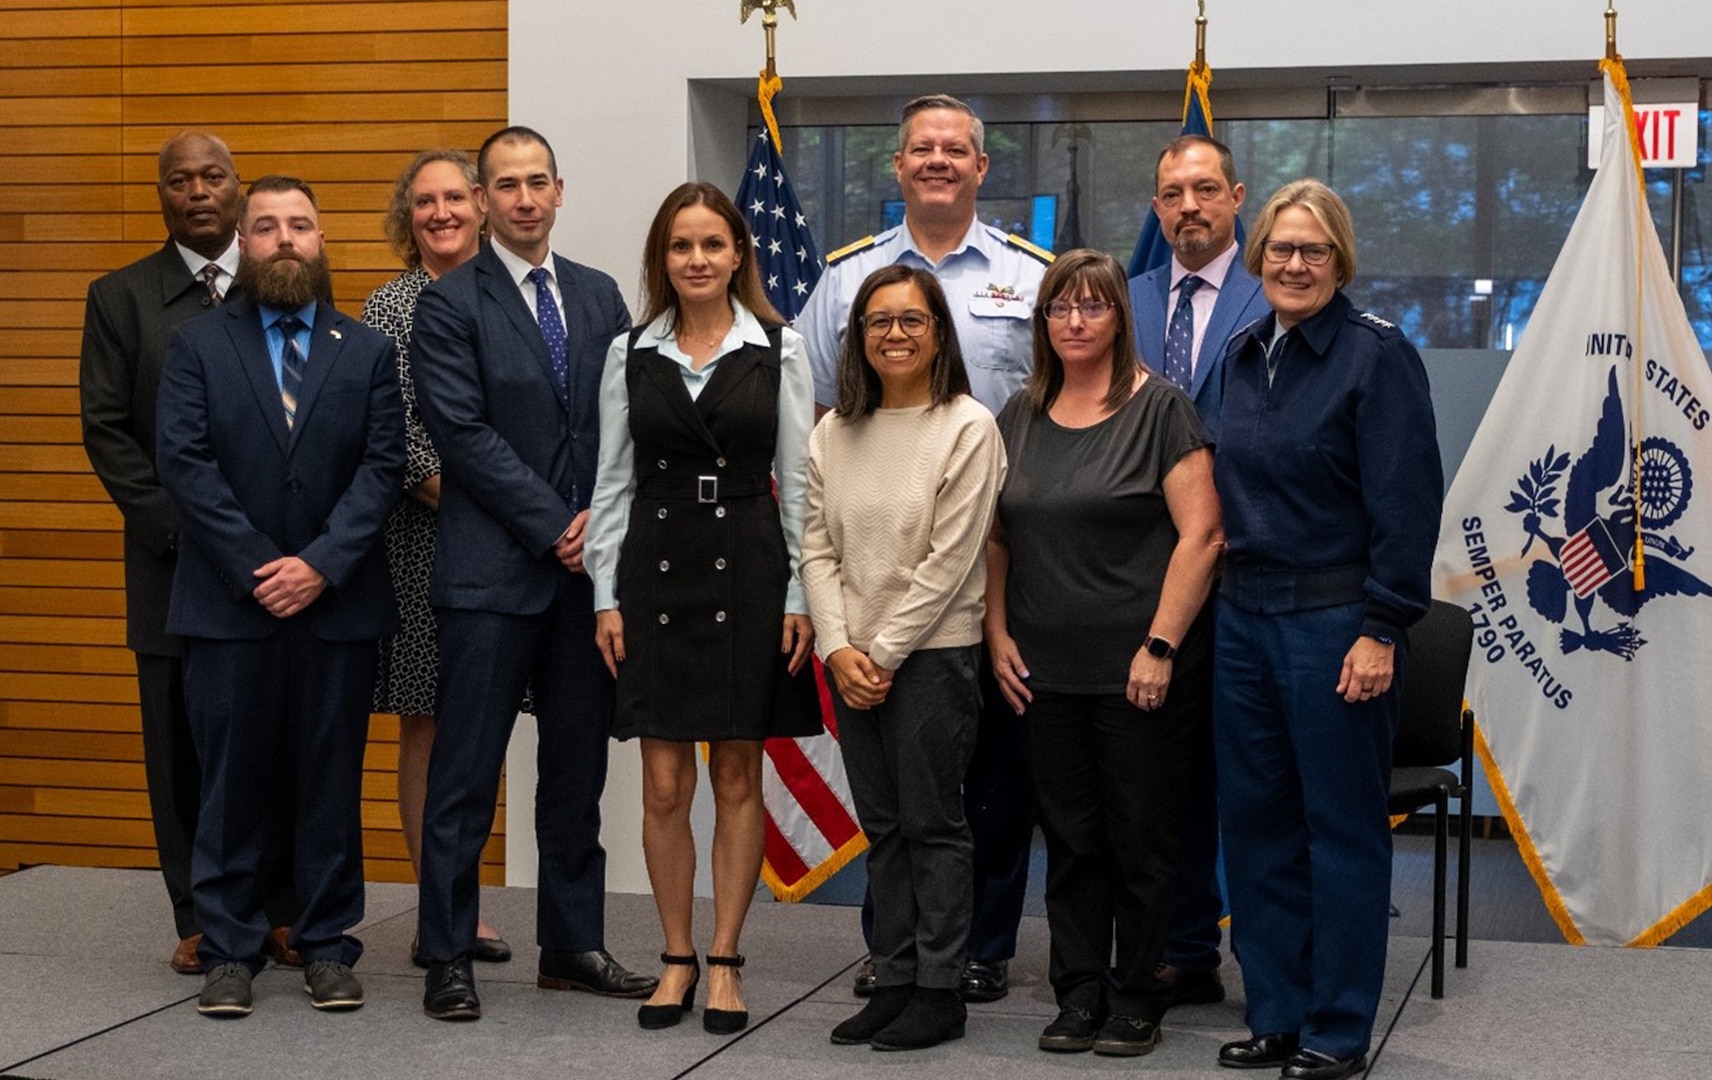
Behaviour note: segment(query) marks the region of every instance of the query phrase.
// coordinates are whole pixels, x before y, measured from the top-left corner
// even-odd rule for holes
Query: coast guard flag
[[[1673,284],[1645,200],[1627,81],[1620,60],[1608,60],[1605,70],[1604,146],[1599,168],[1518,347],[1449,493],[1435,568],[1435,594],[1471,609],[1477,633],[1467,695],[1477,718],[1477,749],[1521,851],[1566,939],[1573,943],[1656,945],[1712,905],[1712,516],[1712,377]]]
[[[1209,66],[1198,60],[1191,64],[1187,74],[1181,135],[1199,135],[1212,137],[1213,115],[1209,95],[1212,72]],[[1128,276],[1132,278],[1170,263],[1173,251],[1163,234],[1158,217],[1150,206],[1127,270]],[[1240,249],[1246,237],[1240,217],[1236,223],[1235,239]]]
[[[827,685],[818,660],[813,660],[820,691],[824,733],[814,737],[769,739],[764,744],[763,797],[766,813],[763,879],[779,901],[801,900],[868,846],[858,826],[845,772]],[[799,202],[786,175],[771,101],[783,85],[781,79],[761,77],[758,94],[765,124],[755,143],[736,200],[753,233],[754,257],[769,299],[785,318],[794,321],[821,276],[823,266]]]

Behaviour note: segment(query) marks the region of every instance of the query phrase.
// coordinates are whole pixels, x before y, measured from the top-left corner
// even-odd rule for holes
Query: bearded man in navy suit
[[[392,341],[333,309],[317,206],[310,186],[290,176],[266,176],[250,186],[241,215],[238,296],[207,317],[186,323],[168,347],[158,400],[157,469],[182,523],[167,629],[185,638],[185,697],[202,769],[202,799],[192,859],[192,891],[204,936],[199,951],[206,976],[198,1010],[210,1016],[247,1016],[269,926],[264,910],[263,852],[289,841],[269,826],[271,808],[288,798],[294,808],[293,877],[304,906],[290,939],[303,958],[306,990],[319,1010],[360,1007],[363,989],[351,971],[362,945],[346,932],[363,918],[364,893],[360,804],[362,767],[378,637],[396,630],[397,612],[380,536],[401,479],[405,458],[403,412]]]
[[[1153,208],[1174,254],[1170,263],[1132,278],[1129,287],[1139,351],[1152,370],[1176,381],[1190,396],[1214,440],[1219,436],[1224,352],[1238,332],[1270,311],[1257,279],[1246,271],[1234,232],[1245,194],[1228,147],[1206,136],[1183,135],[1169,142],[1158,156]],[[1217,878],[1218,834],[1217,799],[1210,724],[1197,733],[1187,781],[1179,844],[1177,897],[1158,976],[1173,987],[1172,1005],[1222,1002],[1225,995],[1219,971],[1223,902]],[[1179,338],[1174,348],[1168,342],[1175,324]]]
[[[490,834],[505,751],[525,687],[532,687],[539,737],[535,818],[539,857],[537,935],[541,950],[538,986],[622,997],[647,997],[657,980],[632,973],[606,953],[604,936],[605,855],[598,839],[614,689],[594,642],[593,588],[581,561],[598,455],[598,390],[608,346],[631,325],[627,308],[611,277],[553,254],[549,235],[564,194],[552,149],[537,131],[513,126],[491,135],[479,152],[477,198],[493,236],[475,258],[431,284],[417,301],[412,362],[425,424],[442,458],[442,488],[430,598],[439,622],[438,731],[430,762],[424,817],[418,953],[428,964],[423,1010],[438,1020],[473,1020],[482,1012],[470,963],[476,935],[481,850]]]

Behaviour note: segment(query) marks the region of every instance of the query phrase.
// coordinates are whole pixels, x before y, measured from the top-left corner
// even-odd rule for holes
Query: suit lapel
[[[484,247],[478,258],[477,271],[481,287],[488,299],[504,312],[517,335],[526,343],[549,386],[564,406],[564,395],[560,392],[539,324],[524,300],[521,291],[506,266],[490,248]],[[570,299],[564,277],[560,273],[560,289],[565,298],[565,307],[569,307]],[[567,338],[570,338],[570,324],[567,316]]]
[[[1238,315],[1247,305],[1260,285],[1243,271],[1234,259],[1228,268],[1225,280],[1220,287],[1214,309],[1203,335],[1203,343],[1190,390],[1190,398],[1197,398],[1212,372],[1217,368],[1222,357],[1222,347],[1208,353],[1206,342],[1227,342],[1231,332],[1237,328],[1234,324]]]
[[[201,282],[190,272],[174,242],[168,239],[160,254],[158,279],[161,291],[161,305],[163,309],[172,305],[192,286],[202,286]]]
[[[262,418],[273,436],[282,455],[289,454],[290,434],[285,424],[284,411],[278,379],[274,372],[258,309],[247,298],[221,307],[221,315],[228,319],[227,330],[240,366],[252,389]]]
[[[294,425],[291,431],[291,444],[295,446],[296,436],[303,431],[309,419],[320,390],[326,382],[342,350],[344,333],[344,317],[336,312],[328,301],[323,300],[316,305],[316,313]]]

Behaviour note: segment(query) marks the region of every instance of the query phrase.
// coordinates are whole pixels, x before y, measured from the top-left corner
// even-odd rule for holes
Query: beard
[[[1209,228],[1186,232],[1180,231],[1172,242],[1173,249],[1180,255],[1199,255],[1211,252],[1215,245],[1215,237]]]
[[[323,250],[311,261],[294,254],[278,253],[266,260],[257,261],[243,256],[234,283],[236,288],[260,304],[283,311],[296,311],[316,300],[332,301],[331,272]]]

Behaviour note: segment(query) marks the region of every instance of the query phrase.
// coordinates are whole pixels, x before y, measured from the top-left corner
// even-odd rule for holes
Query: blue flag
[[[755,259],[768,298],[786,320],[793,321],[806,303],[824,268],[798,199],[791,186],[768,123],[758,135],[735,201],[751,227]],[[770,122],[771,111],[763,106]]]
[[[1212,112],[1208,94],[1212,75],[1211,68],[1198,61],[1189,68],[1185,93],[1184,117],[1180,135],[1199,135],[1212,137]],[[1132,278],[1170,263],[1173,251],[1163,233],[1157,216],[1150,207],[1128,267],[1128,275]],[[1235,238],[1239,247],[1243,244],[1245,235],[1240,218],[1236,222]]]

